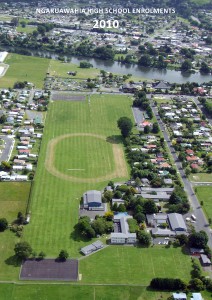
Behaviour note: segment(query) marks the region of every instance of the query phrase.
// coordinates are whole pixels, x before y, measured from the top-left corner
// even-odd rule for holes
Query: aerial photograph
[[[0,0],[0,300],[212,300],[212,0],[60,0]]]

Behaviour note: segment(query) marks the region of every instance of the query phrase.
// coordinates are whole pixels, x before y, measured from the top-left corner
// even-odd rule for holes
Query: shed
[[[200,254],[200,260],[202,265],[205,266],[210,266],[211,264],[211,262],[207,255],[203,254]]]
[[[186,300],[187,298],[186,294],[184,293],[173,293],[173,296],[174,300]]]

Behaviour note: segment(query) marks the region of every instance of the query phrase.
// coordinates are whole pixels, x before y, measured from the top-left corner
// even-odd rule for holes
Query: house
[[[111,233],[111,244],[134,244],[136,241],[136,233],[130,233],[129,230],[129,226],[127,221],[128,219],[132,219],[132,216],[126,215],[122,213],[121,213],[114,216],[114,231],[115,232]]]
[[[83,208],[86,209],[90,210],[99,211],[99,210],[103,211],[105,210],[105,206],[102,202],[102,196],[100,191],[92,190],[88,191],[83,194]]]
[[[168,222],[169,220],[170,227],[172,230],[177,232],[178,231],[187,231],[187,227],[183,218],[181,214],[175,213],[171,213],[169,214],[168,215]]]
[[[120,199],[112,199],[112,205],[114,205],[116,203],[118,207],[120,204],[124,204],[126,202],[124,200]]]
[[[163,182],[164,180],[164,184],[168,185],[172,185],[173,183],[172,179],[169,178],[165,179],[164,177]]]
[[[80,251],[85,255],[87,255],[91,254],[91,253],[103,248],[104,246],[102,242],[101,241],[97,241],[89,245],[82,248],[81,249]]]
[[[165,91],[170,89],[170,84],[166,82],[160,81],[161,82],[157,83],[153,86],[155,90],[159,90],[165,92]]]
[[[200,261],[203,267],[204,266],[210,266],[211,264],[211,262],[207,255],[203,254],[200,254]]]
[[[197,256],[201,256],[199,255],[204,254],[204,249],[198,248],[190,248],[190,251],[191,255]]]
[[[192,293],[192,295],[191,300],[203,300],[201,293]]]
[[[195,156],[186,156],[187,163],[188,162],[197,162],[199,159],[199,157]]]
[[[192,156],[194,155],[194,151],[191,149],[187,149],[186,151],[187,155]]]
[[[172,294],[174,299],[175,300],[186,300],[187,298],[186,294],[184,293],[174,293]]]

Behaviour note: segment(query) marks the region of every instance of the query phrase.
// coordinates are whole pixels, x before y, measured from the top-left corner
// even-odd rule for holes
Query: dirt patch
[[[114,171],[103,176],[92,178],[80,178],[72,176],[67,175],[61,172],[55,168],[54,163],[54,158],[55,146],[62,140],[66,138],[74,137],[75,136],[89,136],[98,138],[103,140],[106,141],[106,137],[100,135],[89,133],[76,133],[72,134],[68,134],[62,135],[53,139],[49,141],[47,148],[47,153],[45,162],[45,166],[49,173],[61,179],[67,180],[73,182],[85,183],[89,183],[100,182],[113,179],[114,178],[126,177],[128,176],[128,172],[126,164],[123,150],[121,145],[116,144],[112,144],[112,146],[114,157],[115,165],[115,169]]]

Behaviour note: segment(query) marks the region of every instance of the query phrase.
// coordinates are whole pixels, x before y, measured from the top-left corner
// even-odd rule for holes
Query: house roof
[[[91,190],[86,192],[85,192],[83,196],[84,201],[88,203],[88,204],[91,203],[95,202],[98,203],[102,203],[101,196],[101,192],[96,190]]]
[[[172,213],[168,214],[169,223],[170,223],[172,230],[178,230],[180,228],[186,231],[187,229],[185,222],[181,214],[175,213]]]
[[[185,293],[173,293],[173,298],[176,300],[183,299],[187,299],[187,297]]]
[[[162,81],[160,82],[153,87],[156,89],[169,89],[170,87],[170,85],[169,84]]]
[[[211,262],[209,258],[208,259],[207,255],[203,254],[200,254],[201,259],[204,264],[206,263],[209,264],[207,263],[211,264]]]
[[[201,293],[192,293],[192,297],[191,300],[202,300],[203,299]]]

